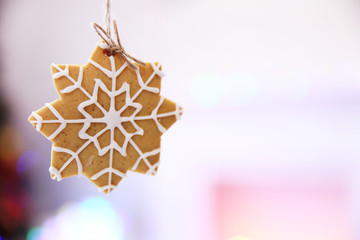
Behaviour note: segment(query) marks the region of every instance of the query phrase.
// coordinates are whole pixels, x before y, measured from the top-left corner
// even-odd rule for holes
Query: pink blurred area
[[[99,38],[90,25],[94,22],[104,25],[105,0],[0,0],[0,92],[9,110],[9,123],[22,140],[16,141],[23,151],[13,165],[29,186],[32,203],[28,209],[31,217],[26,235],[26,240],[98,239],[104,231],[108,240],[305,240],[356,240],[360,238],[360,149],[360,3],[354,0],[153,0],[112,0],[112,15],[118,22],[121,40],[129,53],[145,61],[160,61],[166,75],[162,81],[162,95],[180,104],[185,110],[183,117],[162,138],[161,163],[157,177],[152,177],[131,173],[110,196],[104,196],[83,176],[56,182],[51,180],[49,174],[51,144],[26,121],[30,113],[58,97],[50,73],[50,64],[85,64]]]
[[[351,219],[352,213],[348,206],[351,198],[348,187],[342,180],[344,179],[335,178],[331,179],[326,179],[321,182],[314,182],[308,183],[301,181],[290,182],[284,181],[279,182],[273,181],[236,183],[232,182],[228,183],[220,182],[216,188],[215,196],[216,210],[215,220],[216,232],[216,239],[229,239],[235,236],[242,236],[247,239],[253,239],[284,240],[291,239],[295,240],[308,239],[326,239],[330,240],[345,239],[356,239]]]

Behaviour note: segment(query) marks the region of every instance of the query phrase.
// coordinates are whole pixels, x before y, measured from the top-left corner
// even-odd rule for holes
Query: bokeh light
[[[28,240],[45,240],[49,239],[62,240],[74,240],[81,239],[94,240],[98,239],[117,240],[123,239],[123,232],[124,230],[123,223],[115,210],[109,202],[103,198],[89,198],[77,203],[64,205],[55,217],[49,219],[38,229],[36,228],[31,230],[28,234]]]
[[[22,173],[26,172],[31,166],[33,164],[42,157],[41,156],[39,153],[38,153],[34,151],[26,151],[18,158],[17,165],[17,172],[21,174]]]
[[[35,240],[39,239],[40,235],[40,228],[33,228],[27,233],[27,237],[26,240]]]

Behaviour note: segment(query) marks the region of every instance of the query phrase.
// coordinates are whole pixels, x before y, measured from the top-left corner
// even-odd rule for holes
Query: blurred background
[[[112,17],[118,20],[120,37],[128,52],[142,60],[160,62],[166,75],[162,82],[162,95],[182,105],[185,110],[182,120],[176,123],[162,138],[161,164],[157,177],[152,177],[131,173],[108,197],[101,193],[84,177],[72,177],[59,183],[51,180],[49,174],[51,143],[34,129],[26,120],[32,111],[57,98],[50,72],[50,63],[85,64],[99,39],[90,24],[94,22],[104,24],[105,0],[0,0],[0,194],[0,239],[54,240],[73,239],[145,240],[305,240],[360,240],[360,2],[356,0],[153,0],[112,0]]]

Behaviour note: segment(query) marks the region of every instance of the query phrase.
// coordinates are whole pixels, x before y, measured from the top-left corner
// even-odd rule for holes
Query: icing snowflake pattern
[[[85,66],[65,65],[52,65],[53,77],[61,99],[48,103],[42,108],[30,115],[29,120],[39,132],[43,133],[53,144],[52,164],[49,170],[53,179],[59,181],[66,177],[84,174],[99,187],[99,191],[110,193],[126,175],[126,170],[155,175],[159,164],[160,146],[160,136],[175,122],[179,120],[183,111],[180,106],[159,95],[160,91],[160,81],[163,76],[160,65],[156,63],[148,63],[146,67],[139,66],[137,70],[130,69],[125,61],[118,56],[105,56],[102,52],[107,46],[101,42]]]

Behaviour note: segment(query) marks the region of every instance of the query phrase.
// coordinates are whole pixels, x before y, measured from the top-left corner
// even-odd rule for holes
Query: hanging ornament
[[[183,111],[179,105],[161,96],[160,91],[161,79],[164,75],[158,63],[145,63],[133,57],[126,52],[121,44],[115,20],[113,23],[113,32],[110,25],[111,21],[109,0],[107,0],[106,30],[94,23],[94,27],[102,40],[95,49],[86,65],[59,65],[53,64],[51,68],[55,86],[60,98],[32,113],[29,119],[33,126],[53,143],[52,150],[52,157],[50,171],[52,179],[60,180],[76,175],[84,175],[98,187],[103,193],[110,193],[126,175],[128,170],[146,174],[155,175],[158,169],[160,153],[160,139],[162,134],[179,119]],[[111,35],[115,32],[115,38]]]

